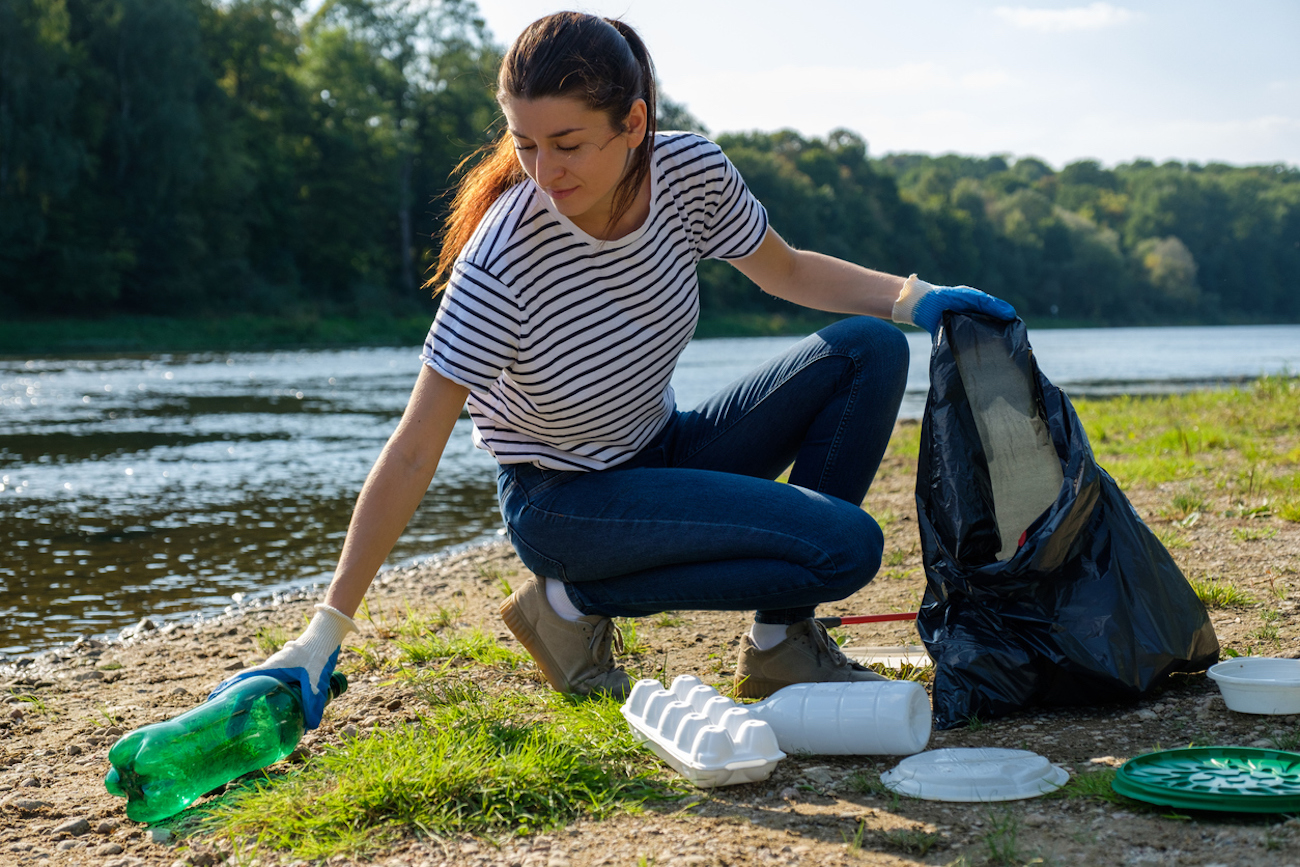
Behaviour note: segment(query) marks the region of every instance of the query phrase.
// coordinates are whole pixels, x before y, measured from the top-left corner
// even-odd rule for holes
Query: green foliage
[[[489,137],[499,121],[492,90],[500,54],[471,0],[10,0],[0,5],[0,286],[0,318],[267,315],[292,324],[266,334],[267,344],[319,343],[303,320],[348,317],[429,320],[434,305],[417,286],[431,261],[455,167]],[[1109,169],[1087,160],[1057,170],[1034,158],[895,155],[871,159],[862,136],[841,128],[820,139],[786,131],[719,134],[717,139],[767,208],[774,227],[794,244],[894,273],[918,272],[934,283],[970,283],[1005,298],[1032,324],[1300,321],[1300,296],[1289,285],[1300,268],[1300,171],[1292,167],[1134,162]],[[701,265],[702,335],[808,332],[830,320],[760,292],[732,267],[713,261]],[[665,128],[705,128],[685,107],[665,97],[660,106]],[[205,331],[208,346],[248,342],[237,329]],[[147,349],[184,341],[174,334],[149,337]]]
[[[322,860],[338,854],[360,856],[379,849],[411,831],[441,837],[457,834],[492,835],[533,833],[560,826],[580,816],[600,817],[636,808],[647,799],[680,794],[649,779],[657,771],[651,755],[639,749],[612,699],[571,702],[558,695],[528,696],[506,692],[494,697],[476,689],[449,690],[416,724],[347,740],[312,760],[304,771],[274,778],[230,798],[210,815],[209,825],[219,833],[263,853],[284,852],[298,859]]]
[[[451,169],[481,141],[496,112],[489,87],[499,55],[472,3],[455,0],[343,0],[322,4],[304,25],[301,0],[18,0],[0,7],[0,277],[6,287],[0,305],[10,315],[223,313],[389,315],[433,310],[416,289],[440,211],[428,204],[446,190]]]

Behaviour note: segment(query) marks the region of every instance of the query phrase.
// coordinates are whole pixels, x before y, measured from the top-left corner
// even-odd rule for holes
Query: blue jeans
[[[846,598],[867,584],[879,568],[884,538],[878,525],[860,506],[883,456],[905,388],[908,362],[907,340],[892,324],[861,316],[829,325],[692,410],[676,412],[656,439],[629,461],[604,471],[578,472],[543,469],[531,464],[502,465],[498,477],[499,498],[509,537],[524,564],[539,576],[562,580],[574,605],[585,613],[632,618],[668,610],[755,610],[758,622],[787,625],[812,616],[817,604]],[[793,463],[788,485],[772,481]]]

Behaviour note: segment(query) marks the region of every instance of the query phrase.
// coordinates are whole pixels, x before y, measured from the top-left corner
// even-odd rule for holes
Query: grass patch
[[[924,856],[932,849],[939,845],[940,839],[939,834],[918,828],[896,829],[888,831],[883,834],[883,841],[891,847],[915,855]]]
[[[1022,867],[1028,858],[1021,852],[1019,843],[1020,817],[1009,809],[1004,809],[990,814],[986,823],[989,829],[982,839],[988,851],[987,864],[1003,867]]]
[[[1254,527],[1247,527],[1245,528],[1234,528],[1232,532],[1235,538],[1243,542],[1249,542],[1266,540],[1277,536],[1278,532],[1277,528],[1269,527],[1264,528]]]
[[[1197,596],[1208,609],[1221,609],[1243,607],[1253,604],[1255,600],[1250,594],[1231,584],[1210,579],[1201,579],[1190,582]]]
[[[1220,391],[1210,390],[1174,395],[1080,399],[1074,402],[1098,460],[1122,486],[1184,483],[1188,487],[1173,498],[1163,511],[1173,520],[1183,520],[1209,507],[1200,490],[1212,490],[1227,498],[1228,504],[1249,507],[1264,499],[1292,505],[1292,520],[1300,521],[1300,506],[1294,494],[1296,436],[1300,431],[1295,409],[1300,399],[1300,378],[1283,375],[1261,377],[1248,386]]]
[[[1060,788],[1043,796],[1049,799],[1087,799],[1103,801],[1114,804],[1133,804],[1131,800],[1113,790],[1112,783],[1117,771],[1113,767],[1098,770],[1075,774]]]
[[[263,656],[270,656],[279,650],[293,637],[286,628],[275,626],[264,626],[256,631],[254,638],[255,645]]]
[[[644,654],[650,651],[651,647],[648,641],[638,633],[638,618],[619,618],[614,622],[622,634],[622,646],[621,655],[632,656]]]
[[[399,637],[394,641],[401,662],[414,665],[422,665],[436,661],[461,662],[465,665],[473,663],[494,667],[516,668],[529,660],[527,655],[502,646],[492,637],[478,628],[447,634],[424,634],[417,637]]]
[[[637,745],[612,698],[576,702],[555,694],[531,695],[508,693],[493,696],[462,684],[463,689],[436,705],[415,724],[350,740],[313,759],[303,771],[268,780],[235,794],[212,812],[207,826],[250,853],[269,850],[299,859],[316,860],[341,855],[360,857],[379,851],[407,835],[442,837],[459,834],[493,837],[537,832],[562,826],[580,816],[603,818],[621,811],[636,811],[646,800],[678,797],[685,793],[653,779],[658,763]]]

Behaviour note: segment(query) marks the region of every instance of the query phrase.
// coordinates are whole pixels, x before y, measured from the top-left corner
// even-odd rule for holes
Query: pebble
[[[35,777],[30,777],[23,780],[19,785],[23,787],[37,788],[41,786],[39,779]]]
[[[90,825],[87,819],[80,817],[63,822],[52,830],[54,834],[67,833],[75,836],[79,836],[90,831]]]
[[[799,793],[797,789],[793,787],[788,786],[780,790],[779,797],[784,800],[789,800],[797,798]]]
[[[24,712],[18,708],[14,708],[8,715],[9,719],[13,721],[22,721],[25,717]]]
[[[189,691],[182,687],[178,686],[171,690],[170,695],[175,696],[186,696],[190,695]]]
[[[345,726],[340,730],[340,734],[343,738],[351,740],[357,738],[358,730],[355,725],[350,724]]]
[[[151,828],[149,832],[151,842],[155,844],[168,844],[173,838],[173,832],[164,828]]]
[[[803,771],[803,776],[811,782],[821,786],[829,786],[834,780],[830,771],[829,767],[821,766],[808,768]]]
[[[75,848],[77,848],[83,845],[80,841],[69,839],[71,840],[65,840],[59,843],[56,847],[60,850],[66,851]]]
[[[79,755],[84,751],[82,747],[76,744],[69,744],[65,749],[65,753],[69,756],[75,756]]]
[[[108,843],[98,846],[94,851],[94,855],[102,857],[120,854],[124,851],[121,845],[114,843]]]
[[[1158,719],[1158,715],[1155,711],[1148,709],[1142,709],[1136,713],[1138,719],[1146,721],[1153,721]]]
[[[102,820],[95,828],[95,832],[102,835],[107,835],[113,833],[118,827],[118,822],[111,820]]]
[[[35,811],[52,805],[42,801],[31,799],[20,799],[9,801],[9,805],[21,811]]]

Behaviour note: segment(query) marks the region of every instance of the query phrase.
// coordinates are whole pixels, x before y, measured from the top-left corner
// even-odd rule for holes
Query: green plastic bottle
[[[172,719],[142,727],[122,737],[108,752],[112,767],[104,781],[109,794],[128,797],[127,817],[138,822],[154,822],[181,812],[205,794],[246,773],[265,767],[291,754],[304,733],[304,719],[299,688],[272,677],[259,675],[242,680],[216,697]],[[347,679],[336,671],[330,676],[330,700],[347,690]]]

